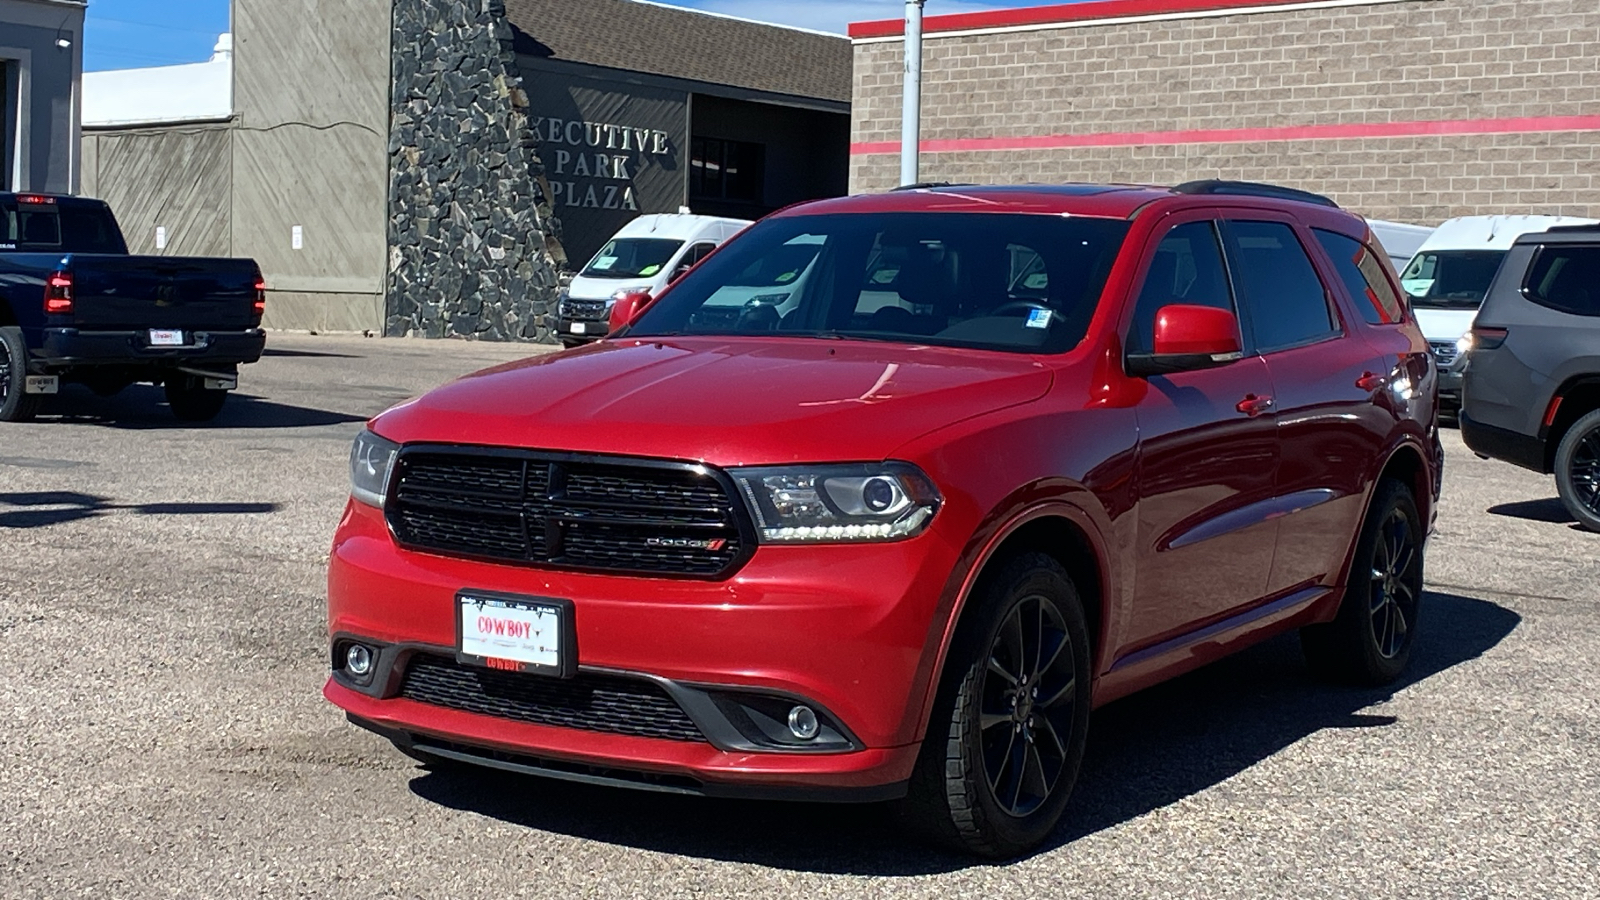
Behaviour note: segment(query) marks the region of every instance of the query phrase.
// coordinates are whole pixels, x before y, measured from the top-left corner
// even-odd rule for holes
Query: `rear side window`
[[[1314,229],[1313,233],[1332,261],[1341,279],[1356,302],[1363,319],[1370,324],[1396,324],[1404,320],[1404,309],[1399,295],[1383,271],[1377,251],[1350,237],[1334,232]]]
[[[1234,268],[1236,283],[1242,294],[1241,301],[1249,311],[1255,342],[1261,353],[1310,343],[1334,335],[1338,329],[1327,301],[1326,291],[1307,253],[1292,228],[1285,223],[1235,220],[1227,224],[1237,264]]]
[[[1525,297],[1540,305],[1574,315],[1600,317],[1600,246],[1548,246],[1540,249],[1524,286]]]
[[[1235,311],[1214,226],[1211,222],[1195,222],[1176,226],[1163,238],[1151,260],[1135,307],[1134,320],[1128,335],[1127,350],[1131,353],[1146,353],[1152,351],[1154,323],[1161,308],[1173,304],[1197,305]]]

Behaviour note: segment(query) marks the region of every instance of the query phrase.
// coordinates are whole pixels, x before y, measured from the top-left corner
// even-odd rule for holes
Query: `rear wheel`
[[[972,601],[976,604],[958,632],[902,813],[907,825],[949,848],[992,858],[1011,858],[1043,843],[1060,820],[1077,777],[1086,740],[1090,698],[1089,641],[1082,604],[1069,576],[1056,560],[1036,552],[1012,558]]]
[[[1595,410],[1582,417],[1569,428],[1558,447],[1555,462],[1555,471],[1559,495],[1570,514],[1586,529],[1600,533],[1600,410]]]
[[[169,377],[165,382],[165,393],[170,409],[178,420],[199,422],[212,420],[221,410],[227,398],[228,392],[224,390],[205,389],[203,379],[192,375],[179,373]]]
[[[41,401],[41,396],[25,394],[26,365],[27,355],[21,328],[14,326],[0,327],[0,421],[11,422],[23,422],[31,420],[37,414]]]
[[[1392,682],[1402,674],[1414,646],[1423,586],[1423,529],[1411,490],[1399,481],[1385,480],[1378,485],[1361,533],[1339,612],[1334,622],[1306,627],[1300,633],[1303,651],[1312,670],[1326,679],[1375,687]]]

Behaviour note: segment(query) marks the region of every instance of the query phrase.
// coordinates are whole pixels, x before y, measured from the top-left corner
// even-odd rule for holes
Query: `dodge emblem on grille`
[[[726,539],[705,539],[649,537],[645,542],[647,546],[667,548],[719,551],[726,545]]]

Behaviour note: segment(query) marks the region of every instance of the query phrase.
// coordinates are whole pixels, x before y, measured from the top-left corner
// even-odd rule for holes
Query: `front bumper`
[[[555,331],[561,340],[569,342],[585,342],[603,339],[609,334],[609,322],[605,320],[570,318],[560,315],[556,318]]]
[[[353,637],[386,646],[413,646],[451,653],[456,641],[456,595],[468,589],[572,600],[580,667],[585,671],[625,672],[698,690],[754,691],[802,699],[839,724],[856,749],[829,752],[739,748],[715,730],[689,700],[680,703],[706,734],[705,741],[670,740],[531,723],[423,703],[399,695],[398,678],[380,678],[365,690],[334,674],[324,695],[366,726],[401,742],[515,758],[529,772],[549,763],[672,778],[700,793],[771,796],[792,792],[841,799],[879,799],[902,792],[918,753],[922,713],[943,621],[933,624],[940,597],[958,554],[933,531],[899,543],[761,548],[736,575],[722,582],[574,572],[466,560],[400,549],[393,541],[380,511],[352,502],[336,535],[329,575],[330,632],[336,641]]]
[[[40,369],[41,373],[83,366],[113,366],[232,365],[253,363],[259,360],[263,352],[266,338],[265,332],[259,328],[240,331],[196,331],[186,335],[188,343],[181,346],[150,346],[148,331],[91,331],[74,328],[46,328],[41,350],[34,355],[32,368]]]

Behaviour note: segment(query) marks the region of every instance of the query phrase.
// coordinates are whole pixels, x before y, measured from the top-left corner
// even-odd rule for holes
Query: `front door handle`
[[[1238,411],[1252,417],[1265,413],[1273,408],[1274,402],[1271,397],[1261,396],[1254,394],[1249,394],[1235,406]]]
[[[1356,380],[1355,384],[1360,389],[1366,391],[1376,391],[1385,385],[1389,380],[1388,376],[1365,371],[1362,376]]]

